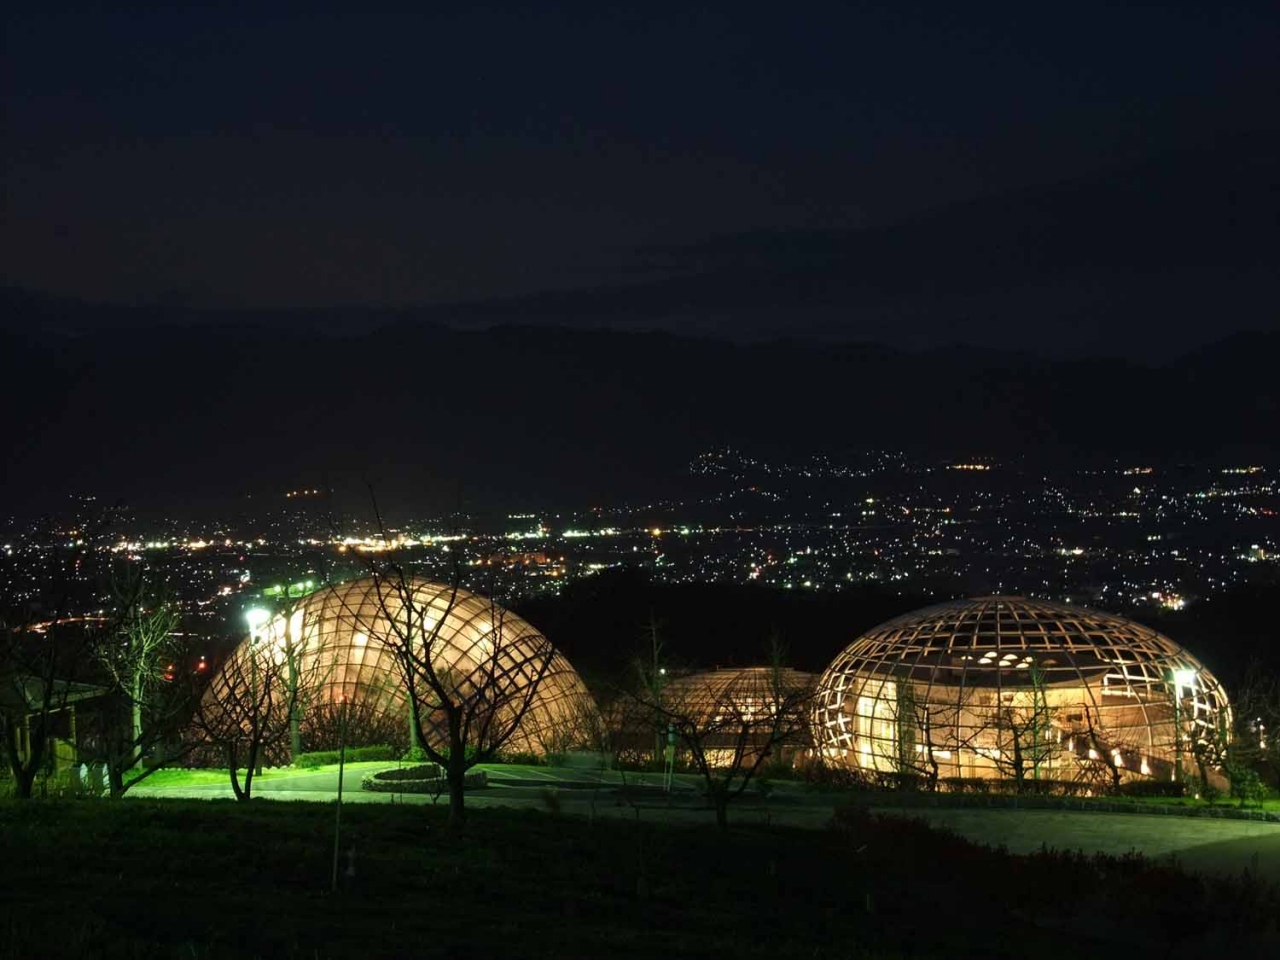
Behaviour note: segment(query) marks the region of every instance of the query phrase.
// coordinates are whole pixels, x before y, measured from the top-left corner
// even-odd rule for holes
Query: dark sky
[[[1260,3],[994,5],[936,4],[782,4],[660,9],[535,3],[504,9],[471,3],[416,17],[371,13],[272,15],[256,4],[233,13],[180,10],[114,15],[7,13],[2,283],[62,297],[193,309],[421,305],[483,317],[494,300],[502,319],[558,320],[561,308],[580,322],[636,322],[637,289],[653,297],[643,323],[734,336],[800,333],[924,344],[962,339],[1049,350],[1077,326],[1091,350],[1119,329],[1118,350],[1139,354],[1165,331],[1172,350],[1275,320],[1268,269],[1247,253],[1275,237],[1264,229],[1276,194],[1256,198],[1279,126],[1280,4]],[[1197,281],[1196,254],[1133,283],[1108,257],[1047,274],[1042,263],[978,268],[973,288],[949,281],[929,296],[844,283],[865,249],[907,232],[902,261],[927,279],[938,234],[968,219],[979,243],[1019,247],[1053,229],[1061,207],[1039,201],[1039,188],[1074,183],[1102,235],[1116,184],[1155,182],[1151,210],[1186,196],[1196,234],[1234,234],[1237,222],[1218,223],[1219,198],[1197,190],[1228,188],[1243,157],[1245,192],[1229,201],[1251,217],[1239,247]],[[1071,289],[1052,318],[1030,321],[1049,292]],[[526,300],[543,291],[585,291],[582,299]],[[758,280],[790,256],[792,265],[777,283]],[[1091,245],[1076,233],[1048,250]],[[740,278],[760,282],[744,307]],[[820,283],[806,272],[814,261],[828,265]],[[1169,234],[1163,221],[1148,228],[1156,241]]]

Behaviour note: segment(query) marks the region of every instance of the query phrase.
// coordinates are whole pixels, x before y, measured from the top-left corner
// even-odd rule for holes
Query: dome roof
[[[1172,684],[1175,672],[1184,671],[1202,678],[1200,685],[1219,686],[1208,671],[1181,646],[1158,632],[1127,619],[1084,607],[1012,596],[995,596],[952,601],[924,608],[886,622],[864,633],[831,662],[826,675],[850,668],[917,680],[992,686],[1023,683],[1018,674],[1036,666],[1050,685],[1058,680],[1107,679],[1123,683]]]
[[[709,715],[726,706],[740,707],[745,704],[766,704],[780,697],[785,698],[812,688],[816,680],[815,674],[787,668],[775,669],[767,666],[741,668],[726,668],[683,675],[670,680],[663,689],[664,698],[681,704],[693,712],[704,711]]]
[[[417,634],[432,637],[435,670],[448,675],[456,694],[466,696],[483,687],[518,690],[522,684],[539,681],[533,700],[507,750],[544,753],[564,749],[586,713],[595,713],[594,700],[565,656],[556,651],[538,680],[543,658],[537,655],[546,641],[533,625],[487,598],[460,588],[420,578],[409,578],[405,595],[388,581],[367,577],[327,586],[299,600],[289,613],[256,626],[253,637],[244,640],[211,685],[212,698],[227,690],[228,678],[245,674],[238,661],[248,656],[252,640],[267,645],[279,661],[290,646],[298,652],[298,673],[308,685],[309,704],[345,701],[408,717],[408,698],[398,662],[389,643],[407,620],[405,606],[411,606]],[[435,725],[443,735],[442,718],[423,716],[424,729]]]
[[[1229,704],[1220,683],[1190,653],[1162,634],[1125,618],[1079,606],[1010,596],[996,596],[940,603],[888,621],[862,634],[832,660],[818,682],[813,711],[814,739],[824,755],[866,769],[918,773],[924,756],[937,776],[936,758],[945,756],[954,776],[1009,776],[1013,754],[1019,778],[1026,755],[1034,753],[1036,773],[1049,769],[1056,778],[1078,778],[1100,763],[1109,775],[1175,776],[1180,759],[1197,743],[1218,738],[1230,724]]]

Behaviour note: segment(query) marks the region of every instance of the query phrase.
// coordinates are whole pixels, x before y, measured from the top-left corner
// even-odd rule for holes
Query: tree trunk
[[[728,804],[728,799],[727,792],[722,790],[713,790],[712,795],[712,799],[714,806],[717,826],[722,831],[728,831],[728,820],[727,816]]]
[[[29,763],[25,766],[20,768],[15,779],[15,799],[28,799],[32,798],[34,780],[38,769],[38,763]]]
[[[120,764],[115,762],[109,762],[107,766],[108,771],[109,797],[114,800],[123,798],[125,792],[123,770]]]
[[[291,652],[289,656],[288,667],[289,713],[290,737],[290,763],[296,765],[301,752],[300,729],[301,712],[299,705],[299,687],[298,668],[296,655]],[[292,651],[292,641],[290,641],[290,651]],[[286,625],[290,622],[286,617]],[[285,630],[291,629],[287,625]]]
[[[408,731],[409,737],[409,756],[415,761],[420,760],[423,755],[422,746],[419,734],[418,711],[416,700],[409,698],[409,707]]]
[[[235,742],[227,742],[227,759],[230,781],[234,795],[237,801],[244,801],[248,799],[248,795],[240,784],[237,769],[238,758]]]
[[[261,772],[260,765],[260,745],[256,738],[251,740],[247,760],[243,791],[244,795],[243,799],[247,800],[251,798],[252,783],[254,776]]]
[[[28,721],[24,721],[24,726],[12,726],[6,746],[14,779],[14,799],[28,799],[32,797],[34,781],[42,763],[46,744],[44,723],[37,720],[36,729],[37,735],[33,735]],[[25,738],[26,744],[26,758],[21,757],[21,744]]]
[[[447,776],[450,792],[449,827],[460,828],[465,822],[464,787],[466,771],[465,748],[458,729],[450,729],[450,750],[447,768]],[[456,726],[451,722],[451,727]]]
[[[140,673],[133,678],[131,694],[131,742],[129,746],[129,768],[141,763],[142,759],[142,745],[143,741],[142,718],[141,687],[142,679]]]

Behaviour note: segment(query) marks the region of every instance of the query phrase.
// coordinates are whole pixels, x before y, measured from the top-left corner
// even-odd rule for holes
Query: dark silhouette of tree
[[[375,643],[391,654],[405,688],[415,745],[445,770],[450,792],[450,824],[456,827],[465,821],[465,781],[467,769],[492,760],[517,734],[536,701],[542,682],[556,670],[556,652],[545,636],[516,629],[507,622],[507,612],[495,602],[464,591],[456,584],[435,584],[410,576],[395,558],[382,557],[369,563],[373,609],[349,609],[352,622]],[[483,613],[470,609],[478,602],[484,605]],[[465,619],[467,626],[459,630],[456,621]]]
[[[743,792],[768,761],[778,759],[784,748],[808,745],[808,710],[813,691],[812,676],[785,668],[783,651],[775,639],[767,666],[672,678],[663,673],[664,667],[643,660],[636,663],[636,681],[623,722],[628,726],[642,727],[656,721],[660,734],[669,729],[682,745],[692,766],[702,777],[720,829],[728,829],[728,805]]]
[[[201,698],[195,720],[205,739],[221,746],[225,752],[233,794],[240,800],[251,799],[254,777],[266,759],[280,759],[294,732],[301,704],[312,700],[333,667],[318,637],[298,636],[298,619],[290,612],[253,624],[249,635],[220,668]],[[242,761],[244,765],[243,780],[239,771]]]
[[[55,549],[48,563],[43,595],[38,603],[6,603],[0,614],[0,736],[13,779],[16,798],[31,798],[36,775],[51,766],[54,758],[48,754],[50,741],[60,729],[59,722],[77,702],[97,696],[102,690],[85,682],[91,678],[91,652],[101,625],[97,617],[70,616],[68,579],[84,555],[82,550],[66,551]]]
[[[97,638],[92,655],[108,691],[100,717],[99,752],[106,766],[110,796],[117,799],[152,773],[166,759],[173,759],[192,747],[192,741],[180,746],[182,731],[188,725],[199,696],[204,662],[189,662],[186,641],[174,634],[181,617],[173,604],[150,589],[141,568],[126,567],[114,575],[115,614]],[[166,754],[150,764],[143,762],[157,748]]]

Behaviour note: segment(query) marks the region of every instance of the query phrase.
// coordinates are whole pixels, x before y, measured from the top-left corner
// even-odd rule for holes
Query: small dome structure
[[[615,744],[641,755],[665,742],[668,723],[674,736],[682,738],[687,731],[695,735],[711,767],[731,766],[744,760],[750,765],[766,747],[779,762],[793,762],[798,751],[809,748],[808,725],[809,698],[817,678],[814,674],[788,668],[756,667],[719,669],[673,676],[662,685],[654,703],[625,701],[614,713]]]
[[[596,704],[573,667],[531,624],[481,595],[423,578],[408,578],[402,588],[386,579],[367,577],[327,586],[299,600],[287,615],[264,619],[238,647],[211,682],[206,702],[235,695],[253,673],[245,667],[256,649],[258,662],[274,667],[284,683],[291,671],[306,688],[305,702],[310,706],[346,702],[408,720],[409,702],[403,674],[393,646],[411,636],[423,656],[430,637],[434,669],[461,698],[503,690],[509,700],[522,703],[520,692],[525,685],[538,683],[516,733],[503,746],[506,751],[546,754],[573,747],[582,731],[599,722]],[[421,717],[428,739],[438,747],[448,744],[442,713],[432,712]]]
[[[889,621],[860,636],[834,659],[819,680],[812,717],[815,746],[825,760],[871,771],[939,778],[991,778],[1119,781],[1136,777],[1176,779],[1179,766],[1191,767],[1194,747],[1230,728],[1230,709],[1223,688],[1208,670],[1174,641],[1133,621],[1087,608],[1016,597],[996,596],[943,603]]]
[[[683,713],[702,722],[714,722],[716,718],[739,718],[747,724],[767,715],[780,702],[811,689],[817,680],[814,674],[787,668],[776,669],[766,666],[743,668],[725,668],[679,676],[669,681],[662,691],[663,703],[677,705]]]

